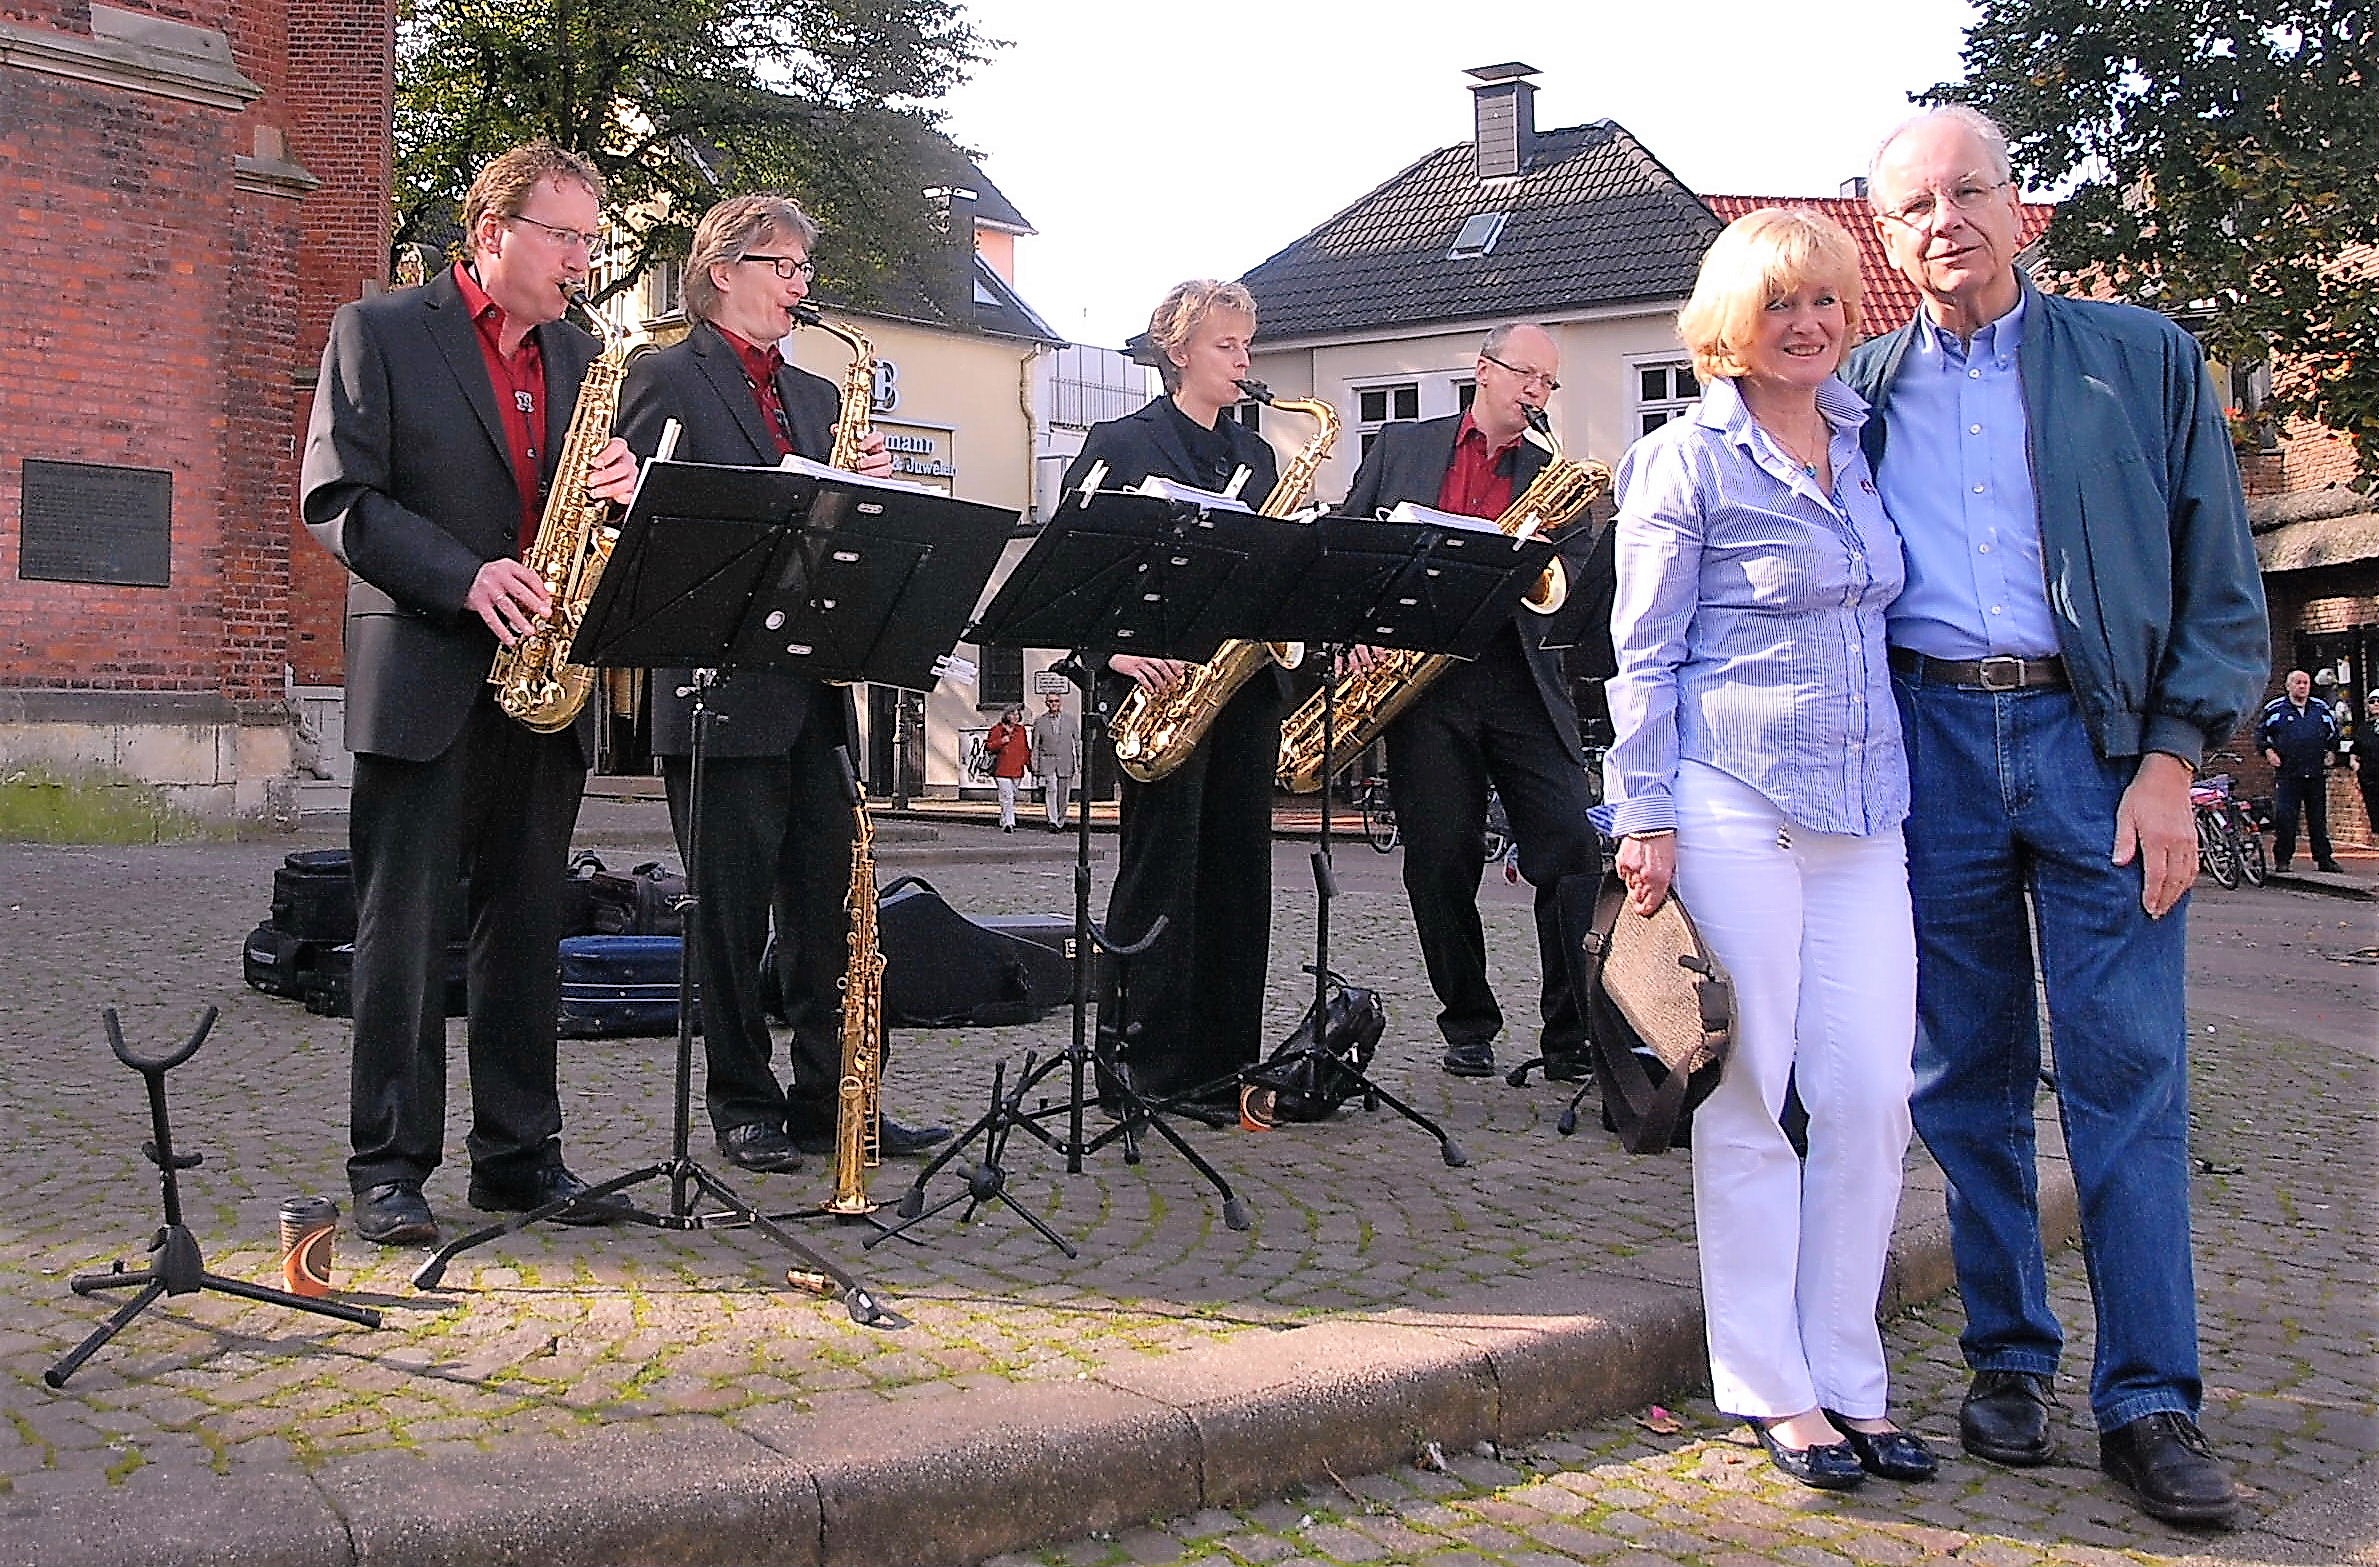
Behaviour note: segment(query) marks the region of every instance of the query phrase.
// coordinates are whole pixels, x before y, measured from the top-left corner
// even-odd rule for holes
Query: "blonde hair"
[[[1147,334],[1166,393],[1179,390],[1182,370],[1171,360],[1171,352],[1185,345],[1209,315],[1219,309],[1236,311],[1248,316],[1252,327],[1258,314],[1253,296],[1242,284],[1201,278],[1175,285],[1151,314]]]
[[[1810,285],[1831,287],[1843,303],[1846,344],[1857,340],[1862,317],[1858,251],[1843,227],[1811,208],[1766,207],[1746,214],[1729,225],[1705,254],[1692,296],[1678,315],[1678,331],[1702,380],[1738,377],[1746,372],[1737,350],[1753,336],[1760,313],[1771,301]]]
[[[513,147],[495,157],[481,169],[463,198],[462,213],[466,252],[477,250],[479,221],[490,214],[502,218],[518,217],[531,191],[549,179],[584,185],[600,203],[605,191],[604,181],[591,162],[581,154],[560,147],[550,139],[540,138]]]
[[[739,262],[764,235],[771,232],[799,242],[806,252],[815,242],[820,228],[790,197],[776,193],[760,193],[729,198],[710,209],[698,223],[692,238],[681,287],[684,308],[690,317],[707,322],[713,319],[722,295],[710,276],[711,266]]]

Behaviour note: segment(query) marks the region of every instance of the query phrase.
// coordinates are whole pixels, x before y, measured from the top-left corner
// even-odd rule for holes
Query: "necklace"
[[[1783,451],[1807,474],[1813,477],[1817,475],[1830,447],[1831,428],[1823,423],[1822,416],[1818,424],[1822,433],[1814,440],[1815,456],[1810,456],[1803,444],[1787,437],[1779,430],[1763,423],[1762,427]]]

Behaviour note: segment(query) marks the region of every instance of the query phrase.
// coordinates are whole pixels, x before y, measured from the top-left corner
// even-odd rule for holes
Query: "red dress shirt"
[[[1457,429],[1453,455],[1436,502],[1437,509],[1480,518],[1497,518],[1509,507],[1513,498],[1513,481],[1508,471],[1499,471],[1502,457],[1517,445],[1519,436],[1490,451],[1485,435],[1466,410]]]
[[[508,360],[501,350],[501,334],[507,318],[503,308],[490,297],[464,264],[456,263],[455,278],[473,322],[504,430],[520,501],[519,548],[525,553],[535,536],[541,519],[542,481],[540,442],[545,424],[541,412],[546,392],[544,365],[536,331],[533,327]]]
[[[795,449],[775,378],[784,365],[781,349],[775,344],[759,347],[723,327],[718,332],[735,351],[767,427],[775,442],[778,456],[792,455]]]

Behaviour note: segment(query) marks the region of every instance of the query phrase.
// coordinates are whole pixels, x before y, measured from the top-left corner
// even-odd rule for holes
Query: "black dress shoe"
[[[619,1222],[634,1210],[628,1198],[616,1193],[590,1198],[579,1195],[586,1192],[588,1185],[560,1164],[548,1166],[523,1179],[501,1180],[474,1174],[467,1191],[471,1206],[485,1211],[527,1212],[561,1199],[573,1199],[568,1206],[549,1216],[556,1222],[576,1226],[600,1226]]]
[[[2193,1419],[2177,1412],[2157,1412],[2100,1435],[2100,1468],[2131,1491],[2141,1509],[2151,1516],[2168,1522],[2223,1528],[2235,1527],[2239,1505],[2233,1481]]]
[[[723,1157],[741,1169],[761,1173],[778,1173],[798,1170],[802,1164],[802,1153],[780,1126],[764,1122],[752,1122],[729,1127],[716,1133],[716,1144]]]
[[[436,1221],[417,1181],[400,1180],[381,1183],[355,1193],[355,1229],[362,1239],[384,1245],[435,1244],[439,1234]]]
[[[2056,1452],[2056,1439],[2051,1430],[2049,1412],[2056,1401],[2049,1376],[2018,1371],[1988,1369],[1976,1373],[1959,1409],[1960,1440],[1966,1452],[1993,1462],[2017,1468],[2047,1464]]]
[[[2315,867],[2316,871],[2329,874],[2343,874],[2341,867],[2333,858],[2332,860],[2315,860]]]
[[[885,1116],[879,1120],[879,1151],[885,1157],[898,1157],[918,1154],[948,1139],[951,1134],[949,1127],[934,1125],[912,1127]],[[805,1115],[788,1118],[785,1129],[788,1140],[803,1154],[831,1157],[837,1140],[833,1119],[819,1120]]]
[[[1463,1077],[1489,1077],[1496,1074],[1492,1041],[1481,1041],[1449,1045],[1441,1060],[1442,1069],[1448,1074]]]
[[[1866,1473],[1897,1481],[1921,1481],[1933,1478],[1938,1470],[1938,1458],[1919,1438],[1903,1430],[1867,1432],[1855,1428],[1844,1417],[1825,1409],[1825,1416],[1842,1434]]]
[[[1747,1416],[1747,1421],[1774,1466],[1781,1472],[1805,1486],[1822,1490],[1848,1490],[1862,1483],[1866,1473],[1854,1449],[1847,1443],[1817,1444],[1798,1449],[1785,1446],[1774,1436],[1766,1420]]]
[[[1591,1079],[1593,1071],[1591,1057],[1583,1051],[1545,1051],[1541,1057],[1543,1076],[1549,1081],[1580,1083]]]

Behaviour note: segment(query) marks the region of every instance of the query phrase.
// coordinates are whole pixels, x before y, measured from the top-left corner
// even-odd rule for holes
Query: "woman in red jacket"
[[[1021,781],[1030,769],[1030,732],[1024,721],[1024,708],[1010,705],[1003,713],[1000,722],[986,735],[985,750],[992,760],[992,770],[998,795],[1000,828],[1004,832],[1013,832],[1016,824],[1016,800]]]

